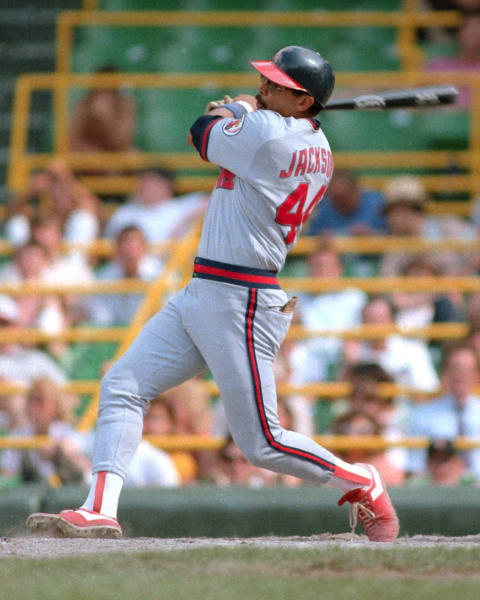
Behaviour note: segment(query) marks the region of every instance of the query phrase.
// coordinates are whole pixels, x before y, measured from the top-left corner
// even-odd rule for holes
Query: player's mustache
[[[258,92],[257,95],[255,97],[260,108],[266,108],[266,106],[262,99],[261,95]]]

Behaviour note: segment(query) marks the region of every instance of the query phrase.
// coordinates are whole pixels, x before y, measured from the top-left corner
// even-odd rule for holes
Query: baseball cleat
[[[74,510],[65,510],[57,514],[39,513],[35,513],[29,516],[26,522],[26,527],[36,534],[57,537],[88,538],[118,538],[122,537],[122,530],[116,518],[109,517],[86,509],[81,508]]]
[[[370,541],[381,542],[387,542],[392,541],[397,537],[399,530],[399,521],[390,499],[381,475],[375,467],[365,464],[364,466],[370,471],[372,478],[372,483],[368,489],[359,488],[349,491],[338,501],[339,507],[346,502],[351,502],[350,513],[350,523],[353,535],[358,520],[360,521]]]

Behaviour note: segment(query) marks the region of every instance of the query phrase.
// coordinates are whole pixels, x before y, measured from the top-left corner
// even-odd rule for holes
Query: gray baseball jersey
[[[214,123],[207,135],[204,157],[222,168],[216,187],[212,194],[206,215],[198,254],[203,258],[250,267],[280,271],[287,255],[296,242],[301,227],[323,196],[333,171],[333,160],[328,142],[317,121],[308,119],[285,118],[272,111],[258,110],[238,119],[222,119]]]
[[[290,325],[292,313],[283,311],[288,297],[280,288],[276,277],[303,224],[321,199],[333,171],[333,161],[328,143],[316,120],[287,118],[267,110],[258,110],[238,119],[203,116],[196,121],[191,130],[194,144],[202,157],[219,165],[221,172],[206,215],[192,281],[148,322],[127,351],[113,366],[102,381],[93,466],[94,472],[112,472],[124,477],[134,451],[141,438],[143,415],[153,397],[209,368],[218,384],[232,436],[246,457],[253,464],[313,481],[325,483],[333,476],[342,476],[342,468],[331,453],[303,435],[282,428],[277,417],[277,401],[273,362]],[[359,477],[357,482],[362,485],[369,481]]]

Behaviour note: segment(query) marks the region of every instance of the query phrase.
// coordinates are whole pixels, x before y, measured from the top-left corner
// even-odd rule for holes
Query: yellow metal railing
[[[330,337],[345,339],[379,339],[395,334],[407,337],[437,340],[442,340],[465,337],[469,332],[468,324],[460,322],[430,324],[426,326],[408,328],[385,324],[373,325],[360,325],[355,327],[338,330],[332,329],[313,330],[300,326],[292,326],[288,332],[287,339],[295,340]],[[86,327],[66,328],[58,332],[50,333],[34,328],[0,327],[0,338],[3,343],[41,344],[53,341],[62,341],[71,343],[88,342],[123,342],[130,333],[129,326],[104,328]]]
[[[422,11],[414,10],[398,12],[372,11],[330,11],[326,12],[314,11],[157,11],[84,11],[65,11],[60,14],[57,21],[57,71],[67,73],[70,69],[73,46],[73,35],[75,27],[83,26],[162,27],[187,26],[218,27],[387,27],[397,28],[397,43],[403,69],[411,71],[417,69],[422,56],[416,45],[416,32],[418,28],[457,26],[463,22],[463,16],[457,11]]]
[[[380,436],[366,436],[319,435],[314,437],[315,441],[324,447],[332,451],[365,450],[382,451],[392,448],[427,449],[431,441],[425,437],[400,437],[394,440]],[[147,435],[143,438],[165,451],[218,451],[225,445],[226,439],[221,437],[198,435],[177,435],[151,436]],[[10,448],[19,450],[30,449],[40,449],[49,447],[56,442],[47,436],[0,437],[0,449]],[[458,437],[454,442],[454,447],[461,451],[475,449],[480,447],[480,439],[464,437]]]
[[[461,238],[441,239],[429,239],[421,237],[380,236],[334,237],[329,240],[328,245],[339,253],[382,254],[386,252],[423,253],[450,251],[455,252],[474,252],[480,250],[480,239],[465,239]],[[68,252],[73,250],[82,252],[89,256],[101,258],[110,258],[114,251],[114,242],[104,239],[100,239],[88,244],[63,242],[63,251]],[[112,293],[143,291],[148,287],[148,283],[129,279],[110,283],[98,282],[98,291],[103,293],[104,289],[110,289]],[[319,238],[315,236],[302,236],[290,253],[290,255],[302,255],[314,253],[319,245]],[[164,242],[149,244],[147,248],[148,252],[155,255],[162,254],[169,255],[176,243],[174,240]],[[13,245],[0,239],[0,256],[11,256],[15,249]],[[448,206],[444,209],[448,213]]]
[[[257,76],[253,73],[140,74],[105,74],[35,74],[19,76],[16,85],[8,178],[8,186],[15,191],[20,191],[26,187],[31,169],[46,159],[46,155],[27,154],[28,118],[32,92],[36,90],[52,90],[55,94],[54,129],[54,155],[68,163],[73,162],[93,169],[99,166],[98,155],[74,155],[69,153],[69,126],[68,93],[70,89],[107,87],[116,89],[126,84],[138,89],[158,87],[168,89],[195,89],[207,82],[220,88],[251,88],[257,85]],[[389,153],[335,153],[336,166],[362,166],[390,165],[398,167],[404,164],[418,169],[428,165],[446,166],[448,160],[458,160],[470,173],[463,175],[420,175],[426,186],[431,191],[470,191],[480,194],[480,74],[452,72],[374,72],[370,73],[338,73],[338,84],[353,87],[364,87],[367,74],[370,88],[401,87],[426,84],[449,83],[456,85],[470,85],[472,89],[472,100],[470,110],[469,149],[463,152],[444,152]],[[122,154],[117,157],[113,154],[103,156],[101,163],[110,169],[129,164],[137,168],[154,164],[174,166],[174,168],[195,168],[201,163],[189,153],[169,155],[138,153],[134,156]],[[130,176],[116,177],[101,176],[85,178],[84,182],[94,191],[105,193],[126,193],[132,190],[134,178]],[[178,177],[179,191],[211,190],[217,178],[208,174],[212,166],[205,164],[200,167],[207,175],[192,177]],[[381,188],[391,176],[375,175],[361,178],[363,184]]]
[[[88,283],[76,284],[54,284],[39,282],[5,283],[0,283],[0,294],[6,294],[14,296],[23,296],[34,295],[38,296],[53,295],[67,295],[71,294],[78,295],[105,294],[143,293],[149,290],[152,284],[149,282],[136,279],[124,279],[122,280],[100,281],[93,281]]]
[[[409,12],[420,11],[423,7],[423,0],[403,0],[403,6],[402,10]],[[99,10],[99,0],[83,0],[83,10]]]
[[[293,394],[320,398],[333,401],[339,398],[346,398],[352,393],[352,387],[350,383],[342,381],[334,382],[314,382],[302,384],[294,384],[282,382],[277,384],[277,391],[279,395],[286,395]],[[420,389],[389,383],[378,384],[377,392],[381,397],[390,398],[402,396],[420,402],[439,395],[442,393],[441,389],[427,392]],[[86,395],[94,395],[98,392],[99,380],[79,380],[70,382],[60,388],[67,393]],[[28,391],[28,386],[21,384],[17,384],[0,382],[0,397]],[[204,380],[202,384],[206,392],[212,396],[219,396],[219,390],[214,381]],[[480,394],[480,386],[475,391]]]

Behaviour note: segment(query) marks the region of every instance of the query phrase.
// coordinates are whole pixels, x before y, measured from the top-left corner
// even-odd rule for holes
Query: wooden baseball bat
[[[348,109],[359,110],[381,110],[398,108],[427,107],[437,106],[451,104],[455,103],[458,96],[458,91],[453,85],[443,85],[439,86],[421,87],[415,88],[394,90],[390,91],[371,94],[361,95],[351,98],[339,99],[331,101],[325,106],[324,110],[344,110]]]

